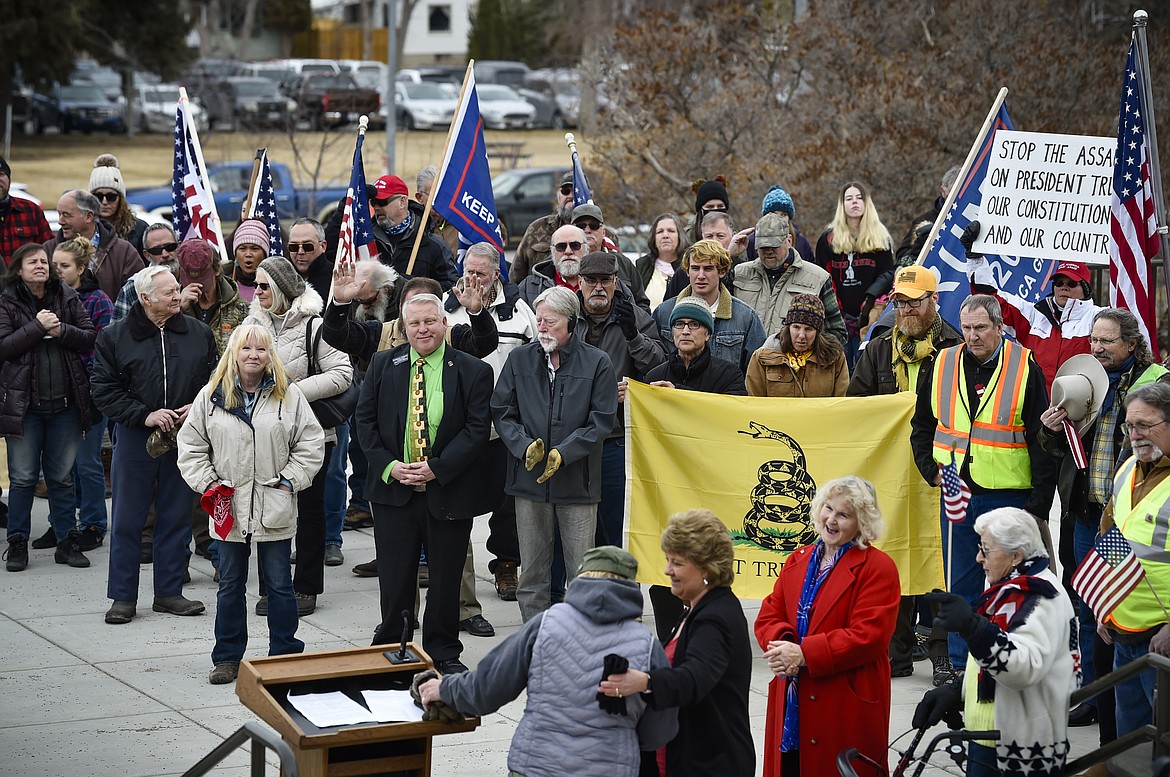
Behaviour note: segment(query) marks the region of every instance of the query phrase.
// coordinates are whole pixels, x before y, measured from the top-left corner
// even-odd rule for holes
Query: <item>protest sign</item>
[[[1105,265],[1109,260],[1110,200],[1116,138],[999,130],[995,136],[984,185],[980,221],[983,228],[974,248],[981,253],[1015,255]]]

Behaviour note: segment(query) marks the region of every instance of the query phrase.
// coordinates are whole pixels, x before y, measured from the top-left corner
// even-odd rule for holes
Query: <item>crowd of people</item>
[[[932,726],[962,708],[968,727],[1000,730],[1000,740],[971,744],[967,774],[1061,774],[1071,727],[1099,722],[1103,743],[1151,722],[1152,671],[1070,711],[1075,686],[1151,652],[1170,656],[1170,619],[1156,591],[1170,591],[1166,526],[1144,517],[1170,513],[1170,381],[1129,312],[1094,304],[1086,266],[1062,261],[1039,304],[999,291],[973,246],[979,222],[964,234],[971,284],[955,327],[940,317],[937,276],[914,261],[932,215],[915,220],[896,249],[863,182],[842,185],[833,219],[813,245],[796,227],[794,198],[778,185],[765,193],[755,225],[736,231],[726,180],[697,184],[694,214],[663,213],[652,223],[645,254],[633,260],[617,250],[598,204],[573,205],[572,175],[563,178],[551,212],[526,229],[510,268],[490,243],[474,244],[457,260],[440,218],[423,219],[435,168],[421,170],[413,199],[403,179],[387,174],[368,187],[378,258],[334,266],[341,212],[328,225],[300,217],[290,227],[287,257],[272,254],[266,225],[246,219],[234,230],[226,263],[207,244],[133,218],[116,158],[101,155],[86,187],[67,191],[57,203],[61,229],[53,235],[36,205],[10,196],[10,165],[0,157],[0,251],[6,267],[0,298],[0,429],[8,449],[7,571],[24,571],[33,548],[54,548],[58,565],[89,567],[88,553],[109,541],[106,624],[127,625],[138,616],[140,565],[152,563],[154,612],[198,616],[206,606],[183,595],[191,549],[213,561],[218,586],[210,683],[232,683],[247,647],[247,562],[255,542],[260,583],[256,614],[268,617],[270,654],[302,652],[297,619],[328,603],[323,567],[343,564],[343,531],[372,526],[377,554],[353,573],[379,579],[380,611],[371,620],[373,644],[394,643],[412,612],[437,673],[417,683],[422,703],[458,714],[488,714],[528,689],[528,705],[508,758],[513,773],[535,777],[572,757],[585,774],[754,774],[756,761],[747,710],[753,633],[772,674],[762,760],[765,775],[828,774],[845,746],[884,765],[892,678],[913,674],[915,661],[930,658],[933,687],[915,713],[915,725]],[[895,563],[876,546],[884,526],[875,485],[849,472],[820,485],[808,519],[819,539],[790,555],[751,628],[734,593],[733,540],[718,516],[700,509],[667,518],[661,540],[669,586],[650,589],[659,640],[637,622],[644,608],[635,561],[623,547],[627,451],[622,408],[630,379],[668,389],[791,399],[913,393],[916,403],[908,435],[919,474],[931,486],[963,484],[972,496],[961,522],[940,516],[949,591],[903,597]],[[1075,595],[1068,578],[1102,531],[1115,525],[1133,547],[1149,581],[1100,617]],[[516,601],[524,625],[469,672],[460,635],[495,636],[475,595],[471,522],[489,514],[488,567],[501,600]],[[30,516],[39,480],[46,486],[51,526],[38,540]],[[1047,523],[1058,491],[1061,528],[1055,548]],[[875,324],[889,306],[892,325]]]

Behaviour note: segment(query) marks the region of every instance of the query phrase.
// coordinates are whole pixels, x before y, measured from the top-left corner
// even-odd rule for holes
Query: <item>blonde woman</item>
[[[834,219],[820,236],[815,251],[816,263],[829,272],[834,282],[848,334],[846,353],[849,369],[855,364],[860,338],[862,304],[866,296],[879,297],[888,291],[889,280],[881,277],[894,267],[891,235],[881,221],[868,189],[861,182],[849,182],[842,189],[839,195]]]
[[[277,353],[271,331],[261,325],[237,326],[207,386],[198,394],[178,435],[178,465],[185,482],[199,494],[219,493],[230,501],[231,526],[216,526],[217,510],[211,509],[210,530],[218,541],[220,578],[215,623],[215,643],[209,680],[213,685],[233,682],[247,645],[246,589],[251,542],[255,540],[261,575],[268,594],[269,655],[303,652],[304,645],[296,636],[298,617],[290,566],[291,541],[297,530],[297,493],[308,488],[323,464],[324,433],[303,393],[291,381]]]
[[[107,420],[91,402],[91,427],[79,445],[73,470],[74,486],[74,504],[80,526],[79,547],[85,553],[103,544],[108,524],[105,476],[100,454]],[[58,244],[51,257],[53,265],[62,284],[77,292],[94,326],[95,333],[99,333],[112,322],[113,304],[109,297],[98,287],[96,279],[88,268],[96,250],[91,241],[83,237],[77,237]],[[92,352],[80,354],[88,376],[92,374],[94,356]]]
[[[897,568],[890,557],[870,544],[882,535],[883,525],[874,485],[858,476],[848,476],[825,483],[814,496],[810,517],[820,537],[815,543],[795,550],[786,561],[771,594],[762,602],[754,632],[774,677],[769,687],[765,736],[764,777],[834,774],[836,754],[851,746],[883,766],[886,762],[891,693],[888,649],[900,602],[900,582]]]

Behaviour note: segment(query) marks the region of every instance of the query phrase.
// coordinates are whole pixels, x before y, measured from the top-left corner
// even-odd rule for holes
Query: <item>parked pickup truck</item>
[[[315,189],[294,187],[291,169],[285,164],[269,160],[279,217],[286,232],[295,218],[310,216],[324,224],[328,222],[348,187],[348,183],[332,183],[319,186]],[[208,173],[217,209],[226,234],[238,222],[242,205],[252,174],[253,162],[250,160],[208,163]],[[169,221],[172,207],[172,192],[170,184],[155,187],[130,189],[125,194],[128,204],[141,206],[147,212]]]
[[[312,130],[319,131],[357,121],[358,117],[364,114],[370,117],[371,124],[380,119],[379,112],[381,101],[378,89],[361,87],[350,74],[313,74],[292,77],[283,86],[286,95],[296,103],[298,120],[308,122]]]

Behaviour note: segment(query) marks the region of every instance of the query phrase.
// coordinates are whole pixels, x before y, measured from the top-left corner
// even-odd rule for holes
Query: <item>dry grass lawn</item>
[[[9,161],[13,169],[13,181],[26,184],[30,193],[42,200],[45,208],[54,208],[62,191],[87,186],[93,160],[104,151],[117,155],[128,188],[170,184],[172,169],[172,139],[170,135],[148,134],[134,136],[48,134],[38,137],[15,136]],[[270,159],[293,166],[297,185],[308,187],[316,179],[321,185],[348,181],[357,130],[345,129],[326,133],[295,133],[207,132],[200,136],[206,161],[251,160],[257,148],[268,147]],[[396,171],[413,191],[415,174],[426,165],[441,165],[447,133],[416,131],[398,133],[396,153]],[[486,142],[523,141],[523,152],[533,154],[529,166],[568,166],[570,158],[563,132],[554,130],[486,131]],[[371,180],[385,171],[385,131],[368,131],[363,153],[367,177]],[[579,140],[579,150],[586,156],[589,146]],[[493,161],[493,175],[505,168]]]

